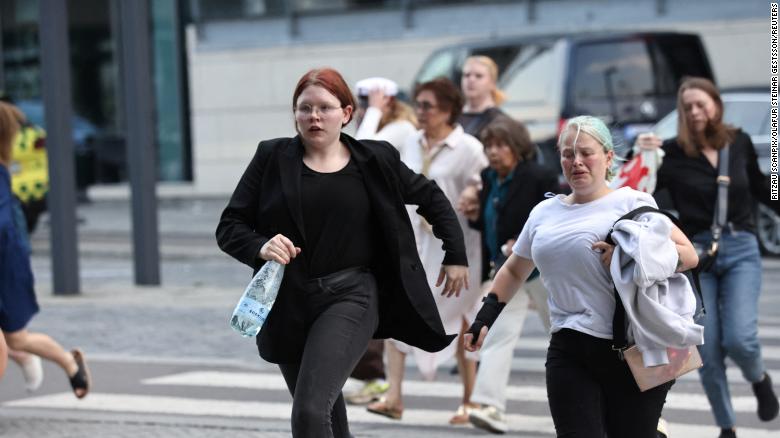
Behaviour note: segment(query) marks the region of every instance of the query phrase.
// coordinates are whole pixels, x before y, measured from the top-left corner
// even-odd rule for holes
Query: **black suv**
[[[627,144],[639,132],[647,130],[662,116],[674,109],[677,89],[682,76],[699,76],[713,79],[713,73],[699,36],[692,34],[662,32],[622,33],[563,34],[493,39],[457,44],[441,48],[429,56],[415,77],[415,84],[444,75],[459,84],[463,63],[469,55],[486,55],[495,60],[499,67],[499,86],[508,96],[501,108],[527,125],[533,138],[541,147],[545,155],[545,162],[559,166],[554,144],[563,121],[569,117],[585,114],[602,117],[612,129],[618,144]]]

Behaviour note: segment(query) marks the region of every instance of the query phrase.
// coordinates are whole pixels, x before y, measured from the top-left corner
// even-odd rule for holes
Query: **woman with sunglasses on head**
[[[461,192],[469,185],[478,185],[480,172],[488,164],[481,143],[474,137],[465,133],[457,121],[463,105],[463,100],[457,87],[448,79],[439,78],[416,86],[414,94],[414,106],[421,129],[417,134],[409,138],[403,148],[401,158],[410,168],[431,178],[442,190],[451,204],[455,205]],[[468,424],[468,411],[473,406],[470,399],[476,373],[476,355],[466,355],[460,342],[452,343],[447,349],[433,354],[410,346],[402,340],[396,338],[386,342],[389,388],[384,399],[369,405],[368,411],[400,420],[403,410],[402,393],[401,389],[406,355],[413,355],[423,376],[433,380],[437,367],[455,354],[464,388],[462,404],[449,422],[453,424]],[[466,329],[465,323],[474,315],[479,297],[479,281],[472,281],[461,296],[453,299],[445,299],[437,294],[435,297],[439,314],[448,333],[459,333]],[[428,223],[410,210],[410,214],[421,259],[427,273],[427,280],[432,286],[437,280],[436,272],[431,270],[444,255],[437,235]],[[469,228],[466,217],[459,214],[458,221],[464,235],[468,255],[469,279],[480,278],[481,261],[480,234]]]
[[[382,140],[388,142],[400,150],[408,138],[417,131],[417,120],[412,108],[398,98],[398,87],[395,82],[385,78],[375,77],[358,81],[356,88],[358,99],[358,108],[356,116],[358,127],[354,138],[361,139]]]
[[[699,272],[706,313],[704,318],[705,342],[699,349],[704,364],[700,371],[700,376],[722,438],[736,438],[735,419],[726,372],[726,357],[731,358],[751,385],[757,400],[757,413],[761,421],[770,421],[777,417],[780,406],[762,357],[758,331],[758,308],[762,276],[761,257],[755,232],[754,204],[759,201],[780,213],[780,203],[770,200],[770,181],[759,169],[756,152],[747,133],[723,123],[723,104],[718,89],[710,80],[703,78],[686,78],[679,87],[677,102],[678,118],[678,137],[663,142],[653,134],[641,134],[638,140],[638,147],[648,149],[664,148],[663,162],[657,173],[657,189],[668,189],[684,230],[694,243],[708,249],[713,238],[711,230],[718,196],[719,152],[728,147],[728,178],[726,223],[719,241],[719,248],[712,266]]]
[[[613,190],[606,183],[612,176],[611,169],[614,151],[610,132],[601,120],[587,115],[567,120],[558,140],[561,167],[573,193],[567,195],[559,195],[541,202],[533,209],[508,258],[495,277],[492,288],[464,340],[467,349],[475,350],[481,347],[490,328],[505,305],[526,282],[535,267],[539,269],[543,283],[548,292],[552,334],[546,358],[546,377],[548,401],[558,437],[657,438],[656,428],[671,381],[641,393],[629,368],[613,349],[613,316],[616,308],[613,282],[609,269],[614,247],[605,242],[607,234],[617,219],[640,206],[656,206],[651,195],[628,188]],[[669,224],[671,242],[668,247],[677,259],[677,273],[692,268],[698,260],[693,246],[679,229]]]
[[[351,121],[356,102],[342,76],[332,68],[312,69],[299,79],[291,99],[297,136],[262,141],[222,214],[216,233],[220,248],[256,271],[268,260],[287,265],[279,293],[257,338],[258,351],[265,360],[278,364],[293,399],[291,424],[293,437],[350,437],[341,389],[372,338],[393,337],[429,351],[437,351],[450,344],[453,338],[444,332],[416,247],[405,204],[415,205],[443,241],[444,251],[435,268],[444,296],[457,295],[468,280],[465,249],[457,217],[444,194],[431,181],[412,171],[402,162],[396,149],[386,142],[353,139],[340,131]]]

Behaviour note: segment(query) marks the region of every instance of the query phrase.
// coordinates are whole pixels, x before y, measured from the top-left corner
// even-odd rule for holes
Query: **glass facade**
[[[74,142],[77,158],[77,179],[80,187],[93,183],[121,182],[127,180],[122,97],[120,83],[118,27],[119,19],[115,0],[68,0],[68,9]],[[182,0],[150,0],[150,24],[152,28],[153,74],[157,120],[158,176],[160,180],[179,181],[191,179],[191,169],[186,75],[179,4]],[[40,50],[38,32],[39,0],[0,0],[0,15],[2,71],[0,78],[0,89],[23,108],[32,122],[44,126],[41,87]]]
[[[154,70],[153,74],[157,121],[156,137],[159,145],[159,180],[171,181],[191,180],[191,163],[189,151],[189,118],[185,111],[188,106],[186,99],[186,79],[182,67],[186,64],[183,46],[177,0],[155,0],[150,3],[152,19],[153,33],[152,38]]]

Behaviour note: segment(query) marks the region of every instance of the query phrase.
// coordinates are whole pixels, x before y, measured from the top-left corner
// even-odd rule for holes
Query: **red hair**
[[[325,89],[338,99],[342,107],[351,106],[353,111],[348,120],[343,125],[347,125],[351,120],[357,105],[352,92],[340,73],[333,68],[325,68],[313,69],[304,74],[298,82],[295,88],[292,100],[292,107],[296,107],[297,100],[301,93],[309,86],[319,86]]]

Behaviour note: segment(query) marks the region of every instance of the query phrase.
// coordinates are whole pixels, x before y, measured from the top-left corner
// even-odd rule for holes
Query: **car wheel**
[[[768,207],[762,204],[758,204],[756,216],[757,236],[762,253],[769,256],[780,257],[780,217],[772,210]]]

